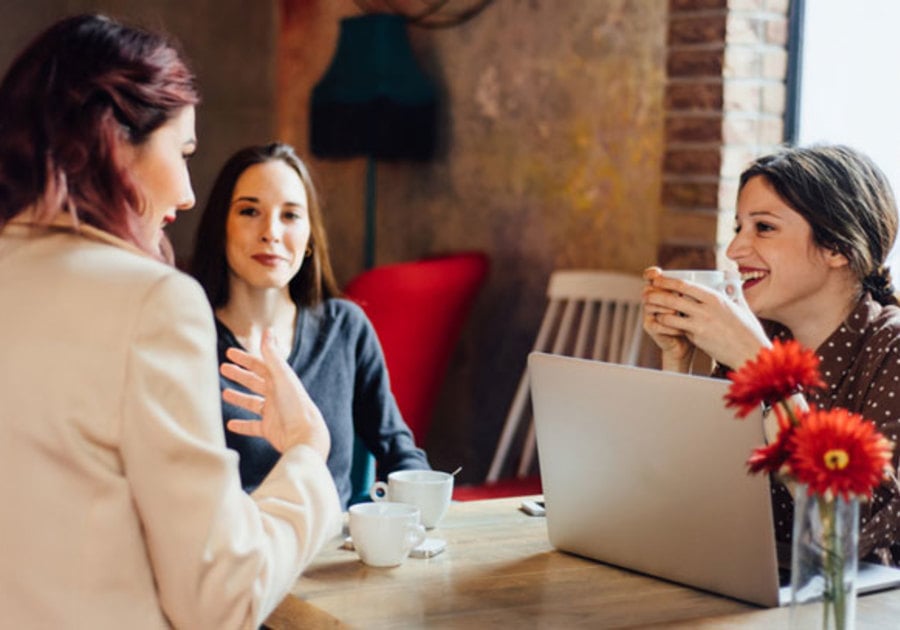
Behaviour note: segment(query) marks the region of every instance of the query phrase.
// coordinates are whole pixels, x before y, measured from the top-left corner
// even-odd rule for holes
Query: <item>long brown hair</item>
[[[191,263],[191,273],[202,285],[213,308],[224,306],[230,300],[230,291],[226,245],[226,224],[235,186],[239,178],[250,166],[276,160],[282,161],[298,174],[308,195],[310,227],[310,255],[289,283],[289,290],[292,300],[300,307],[315,306],[327,298],[340,296],[330,259],[321,208],[313,181],[307,168],[291,146],[283,143],[274,142],[267,144],[247,147],[236,152],[224,164],[215,181],[198,226]]]

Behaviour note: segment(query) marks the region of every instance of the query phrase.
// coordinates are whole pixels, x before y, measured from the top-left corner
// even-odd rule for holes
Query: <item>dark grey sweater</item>
[[[321,411],[331,435],[331,449],[327,462],[345,509],[351,495],[350,472],[355,431],[376,459],[379,479],[396,470],[430,468],[425,453],[415,446],[412,434],[403,420],[391,391],[383,354],[373,327],[361,309],[352,302],[342,299],[330,299],[314,309],[299,309],[295,339],[288,360],[311,397]],[[248,493],[255,489],[274,466],[280,454],[263,439],[238,435],[226,430],[226,444],[240,454],[240,474],[244,488]],[[227,347],[242,347],[228,328],[216,319],[219,360],[224,363]],[[223,419],[254,418],[253,413],[223,402]],[[240,386],[220,376],[220,385],[244,390]]]

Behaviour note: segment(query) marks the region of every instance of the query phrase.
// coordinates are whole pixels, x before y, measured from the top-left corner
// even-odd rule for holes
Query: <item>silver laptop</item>
[[[780,586],[768,478],[748,475],[745,462],[753,448],[763,444],[762,418],[758,413],[740,421],[724,404],[727,381],[534,352],[528,358],[539,457],[550,543],[560,550],[771,608],[789,602],[790,586]],[[860,593],[900,585],[900,570],[861,563],[858,580]]]

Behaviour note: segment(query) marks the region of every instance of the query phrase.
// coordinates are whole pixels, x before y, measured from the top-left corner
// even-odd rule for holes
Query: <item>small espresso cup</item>
[[[434,528],[444,516],[451,502],[453,486],[453,475],[444,472],[419,470],[408,470],[389,473],[387,483],[379,481],[372,485],[370,496],[374,502],[387,501],[405,503],[417,506],[421,513],[422,524],[429,529]]]
[[[412,505],[388,502],[360,503],[349,507],[349,530],[355,548],[364,564],[375,567],[389,567],[401,565],[412,549],[425,541],[425,529],[420,523],[419,509]]]
[[[738,274],[717,270],[698,270],[685,269],[681,270],[663,270],[661,274],[665,277],[683,280],[695,283],[715,291],[724,293],[732,297],[736,297],[739,293],[740,289],[740,282]]]

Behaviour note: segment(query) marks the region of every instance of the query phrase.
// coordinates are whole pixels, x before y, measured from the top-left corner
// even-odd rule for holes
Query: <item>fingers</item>
[[[257,437],[264,437],[262,431],[262,426],[259,421],[249,420],[237,420],[233,419],[228,421],[226,425],[228,429],[234,433],[246,436]]]
[[[263,357],[267,362],[271,362],[278,351],[278,340],[272,328],[267,328],[263,333],[261,345],[261,349]]]
[[[222,393],[223,400],[233,405],[238,406],[258,415],[262,414],[265,402],[265,399],[261,396],[252,395],[229,388],[227,388]]]
[[[642,297],[643,305],[645,313],[656,315],[657,314],[677,314],[684,311],[688,305],[699,303],[698,301],[683,294],[660,288],[656,288],[652,285],[645,288]]]
[[[643,279],[651,282],[662,274],[662,269],[657,266],[652,266],[647,268],[643,272]]]
[[[265,378],[256,373],[252,372],[230,363],[223,363],[220,367],[220,373],[226,378],[245,387],[251,391],[264,395],[267,393]]]
[[[287,362],[282,358],[283,354],[279,348],[277,339],[271,329],[267,329],[264,333],[261,345],[261,349],[266,368],[273,385],[273,391],[277,391],[281,388],[288,389],[296,387],[303,399],[309,400],[308,394],[296,374]]]
[[[647,318],[644,323],[645,330],[652,335],[662,335],[674,337],[684,336],[687,332],[684,320],[684,318],[676,314],[658,313]],[[682,325],[677,327],[668,324],[668,322],[672,322]]]
[[[278,375],[285,376],[289,373],[293,372],[282,357],[278,342],[272,329],[269,328],[264,331],[261,346],[261,350],[263,359],[263,363],[271,377],[274,378]]]
[[[265,371],[265,362],[261,359],[248,353],[245,351],[235,347],[227,348],[226,357],[232,362],[250,371],[261,373]]]

